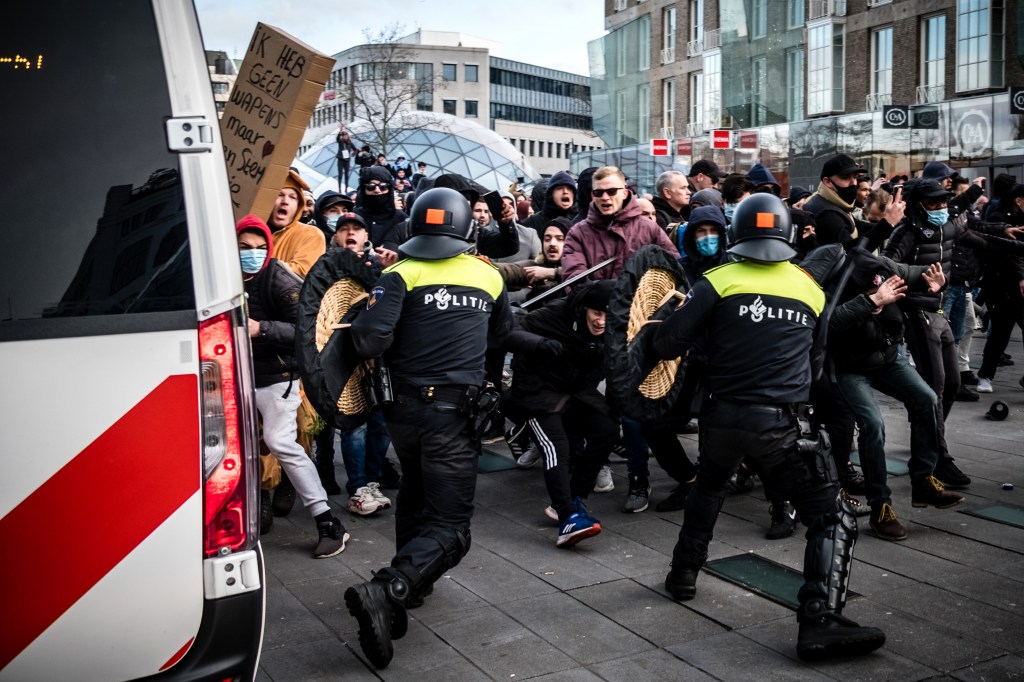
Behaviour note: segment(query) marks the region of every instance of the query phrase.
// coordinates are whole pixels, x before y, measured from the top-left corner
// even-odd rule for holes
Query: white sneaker
[[[539,449],[535,444],[531,444],[527,449],[516,461],[516,462],[519,467],[524,469],[533,467],[541,457],[541,453]]]
[[[978,384],[975,389],[979,393],[992,393],[993,391],[991,380],[986,378],[980,378],[979,376]]]
[[[559,517],[557,511],[551,506],[545,507],[544,513],[548,518],[555,521],[559,521]]]
[[[380,485],[378,482],[369,482],[366,487],[369,488],[373,497],[380,505],[380,509],[389,509],[392,505],[391,500],[381,492]]]
[[[352,513],[359,515],[369,515],[381,510],[381,505],[374,495],[370,487],[365,486],[357,489],[356,494],[350,497],[349,502],[348,510]]]
[[[596,479],[595,485],[593,489],[595,493],[606,493],[614,490],[614,482],[612,476],[612,472],[609,466],[603,466],[600,471]]]

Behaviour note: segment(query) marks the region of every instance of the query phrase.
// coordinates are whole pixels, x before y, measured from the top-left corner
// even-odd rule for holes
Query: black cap
[[[943,188],[936,180],[920,180],[912,187],[912,195],[915,200],[919,200],[931,198],[949,198],[953,193]]]
[[[836,176],[856,174],[865,172],[865,167],[857,162],[851,157],[845,154],[840,154],[831,158],[824,164],[821,175],[822,178]]]
[[[705,175],[719,180],[728,174],[724,172],[712,161],[707,159],[702,159],[694,163],[689,172],[687,177],[694,177],[699,174],[703,173]]]

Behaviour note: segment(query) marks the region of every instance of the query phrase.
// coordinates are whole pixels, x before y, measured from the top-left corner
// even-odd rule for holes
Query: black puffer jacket
[[[940,263],[947,282],[951,282],[954,245],[1001,255],[1001,249],[1012,249],[1016,251],[1024,246],[1011,240],[996,237],[1002,233],[1003,225],[976,222],[971,230],[967,228],[969,213],[963,213],[950,218],[940,229],[928,223],[925,212],[918,206],[914,206],[907,211],[904,221],[896,228],[882,254],[895,261],[915,265],[928,266],[934,263]],[[942,293],[908,292],[907,296],[899,303],[904,310],[913,309],[936,311],[940,309]]]
[[[250,279],[243,281],[248,301],[248,316],[260,324],[260,334],[251,340],[256,387],[263,387],[278,383],[291,381],[298,367],[295,356],[295,325],[297,320],[299,295],[303,281],[279,261],[271,257],[266,267]]]

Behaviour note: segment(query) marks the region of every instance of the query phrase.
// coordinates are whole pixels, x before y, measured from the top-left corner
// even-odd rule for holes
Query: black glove
[[[560,341],[553,339],[544,339],[538,347],[538,351],[551,357],[561,357],[566,354],[566,350],[564,346]]]

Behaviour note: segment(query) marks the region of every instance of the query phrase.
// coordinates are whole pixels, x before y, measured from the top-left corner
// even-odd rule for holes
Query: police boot
[[[841,615],[847,596],[853,548],[858,534],[855,515],[848,503],[837,498],[834,509],[813,521],[808,531],[804,570],[805,584],[800,588],[798,613],[799,631],[797,649],[798,657],[805,661],[815,661],[836,657],[862,656],[884,645],[886,635],[880,629],[861,626]]]
[[[388,583],[375,577],[372,581],[350,587],[345,592],[344,599],[349,612],[358,622],[359,643],[364,654],[371,663],[378,668],[384,668],[390,663],[394,653],[392,640],[397,635],[404,635],[407,628],[407,618],[404,609],[392,602],[388,595]]]
[[[686,497],[684,523],[673,551],[672,567],[665,581],[665,588],[675,600],[686,601],[695,598],[697,574],[707,558],[709,544],[713,536],[713,530],[724,501],[722,497],[707,494],[701,490],[698,484]]]

